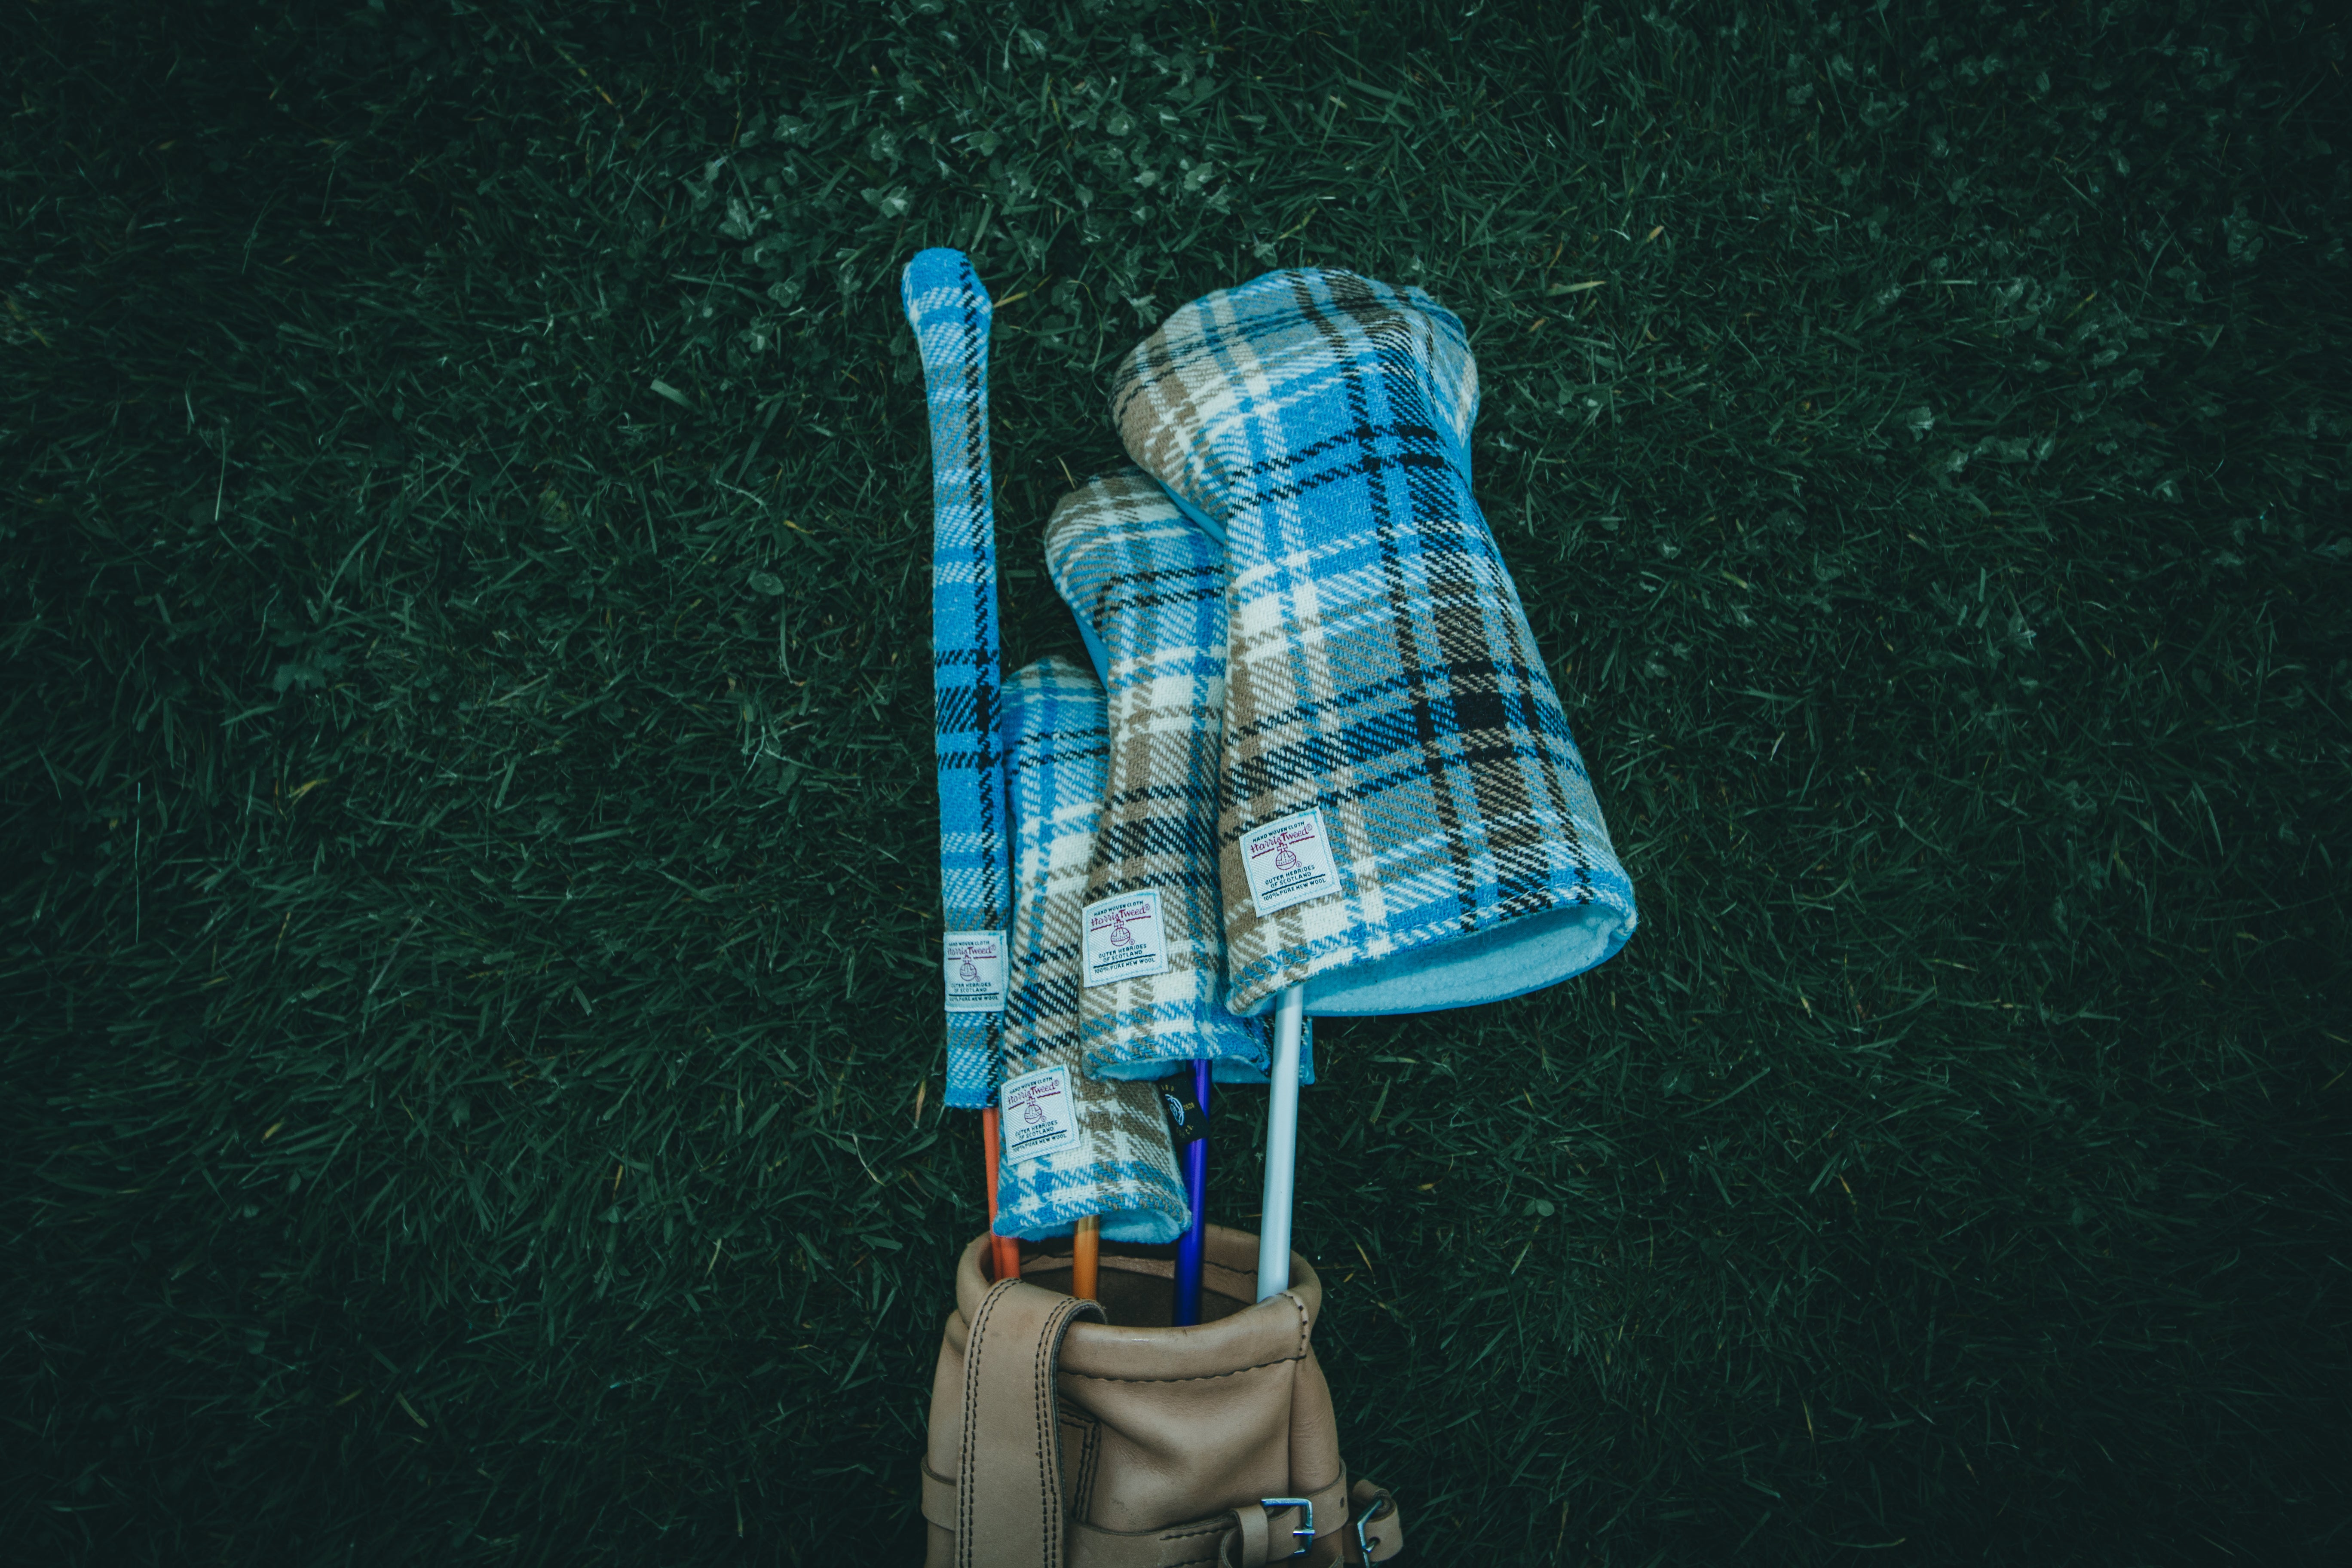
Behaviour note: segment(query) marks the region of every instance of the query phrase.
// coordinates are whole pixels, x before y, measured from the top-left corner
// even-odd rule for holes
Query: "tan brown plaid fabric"
[[[1093,1079],[1083,1071],[1078,1026],[1080,917],[1104,791],[1107,742],[1102,690],[1090,670],[1051,658],[1016,671],[1003,684],[1004,744],[1013,816],[1011,920],[1001,1094],[1004,1097],[997,1233],[1033,1240],[1072,1234],[1076,1218],[1099,1215],[1103,1236],[1116,1241],[1172,1242],[1191,1220],[1172,1148],[1167,1113],[1152,1084]],[[1056,1068],[1066,1077],[1047,1086],[1075,1121],[1076,1140],[1032,1159],[1016,1153],[1024,1114],[1038,1121],[1016,1080]]]
[[[1236,1017],[1223,1007],[1224,939],[1216,845],[1218,772],[1224,691],[1224,570],[1217,545],[1184,519],[1161,489],[1139,471],[1131,469],[1089,481],[1058,504],[1045,534],[1046,556],[1055,584],[1093,640],[1105,674],[1109,776],[1086,896],[1087,903],[1156,892],[1165,973],[1085,984],[1078,996],[1087,1069],[1108,1078],[1159,1078],[1191,1059],[1209,1058],[1223,1081],[1262,1081],[1270,1062],[1265,1022]]]
[[[1272,273],[1181,307],[1121,364],[1112,411],[1130,455],[1224,541],[1229,627],[1221,826],[1230,1008],[1256,1012],[1287,984],[1305,984],[1309,1012],[1343,1015],[1415,1012],[1496,1000],[1566,978],[1611,956],[1635,927],[1634,900],[1510,577],[1471,493],[1466,436],[1476,404],[1475,373],[1461,322],[1425,294],[1333,269]],[[1253,871],[1288,860],[1288,883],[1252,883]]]

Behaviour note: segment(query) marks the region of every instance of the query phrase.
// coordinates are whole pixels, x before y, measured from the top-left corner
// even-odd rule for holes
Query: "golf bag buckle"
[[[1383,1493],[1370,1510],[1358,1513],[1352,1521],[1359,1554],[1362,1563],[1369,1568],[1373,1562],[1374,1539],[1368,1535],[1368,1526],[1394,1513],[1396,1505],[1393,1498]]]
[[[1314,1526],[1314,1505],[1310,1499],[1292,1497],[1270,1497],[1258,1500],[1259,1506],[1270,1515],[1280,1509],[1294,1508],[1302,1511],[1302,1523],[1287,1533],[1303,1542],[1286,1555],[1292,1558],[1303,1555],[1312,1547],[1316,1533]]]

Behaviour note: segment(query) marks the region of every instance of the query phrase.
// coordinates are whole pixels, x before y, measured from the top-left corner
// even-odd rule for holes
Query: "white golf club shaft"
[[[1303,1030],[1304,986],[1293,985],[1282,992],[1276,1005],[1270,1079],[1270,1102],[1262,1205],[1257,1283],[1259,1300],[1287,1289],[1289,1283],[1301,1046]]]

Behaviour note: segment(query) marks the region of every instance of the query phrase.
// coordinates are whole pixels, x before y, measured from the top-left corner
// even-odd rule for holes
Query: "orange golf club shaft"
[[[1076,1220],[1074,1239],[1073,1268],[1071,1295],[1081,1300],[1097,1300],[1100,1231],[1098,1215],[1087,1215]]]

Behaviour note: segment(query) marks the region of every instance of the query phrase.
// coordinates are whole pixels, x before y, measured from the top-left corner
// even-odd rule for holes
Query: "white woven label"
[[[1007,944],[1003,931],[948,932],[944,940],[945,1010],[950,1014],[1002,1012],[1006,995]]]
[[[1029,1160],[1076,1149],[1079,1139],[1068,1068],[1053,1067],[1006,1080],[1000,1090],[1000,1133],[1008,1160]]]
[[[1318,808],[1310,808],[1243,833],[1240,841],[1244,865],[1256,912],[1260,917],[1341,890],[1323,816]]]
[[[1169,962],[1160,892],[1154,889],[1101,900],[1087,906],[1082,914],[1083,949],[1082,986],[1090,987],[1127,979],[1146,977],[1167,973]]]

